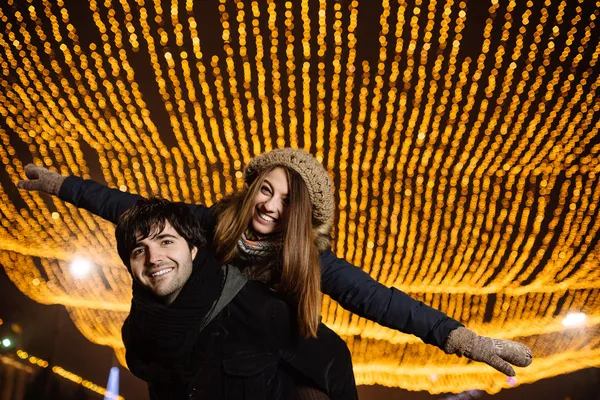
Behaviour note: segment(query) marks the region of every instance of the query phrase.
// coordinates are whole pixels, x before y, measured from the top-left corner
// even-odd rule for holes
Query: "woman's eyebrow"
[[[271,189],[272,190],[273,190],[273,186],[270,181],[266,178],[265,178],[263,182],[263,183],[267,183]],[[288,197],[288,193],[284,193],[286,194],[282,194],[282,198],[286,198]]]

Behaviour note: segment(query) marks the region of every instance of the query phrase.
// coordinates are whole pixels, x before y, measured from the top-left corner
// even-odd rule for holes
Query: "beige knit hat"
[[[244,179],[249,186],[259,174],[266,169],[277,166],[285,166],[297,172],[302,178],[307,187],[313,208],[313,218],[322,223],[328,223],[333,217],[334,212],[333,191],[333,183],[327,171],[319,161],[308,153],[302,150],[290,148],[283,148],[267,152],[253,158],[247,165],[244,172]]]

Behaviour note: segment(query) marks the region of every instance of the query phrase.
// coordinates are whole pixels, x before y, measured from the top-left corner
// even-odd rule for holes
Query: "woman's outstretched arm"
[[[346,309],[356,314],[385,326],[399,331],[417,336],[427,344],[431,344],[443,349],[446,339],[451,331],[463,325],[445,314],[413,298],[401,291],[394,288],[390,288],[377,281],[361,269],[336,256],[330,249],[321,254],[322,280],[322,290]]]
[[[375,280],[361,269],[335,256],[330,249],[321,254],[322,282],[322,290],[346,309],[384,326],[406,333],[415,335],[428,344],[435,345],[447,353],[466,357],[475,361],[484,362],[506,375],[514,376],[515,372],[510,364],[522,367],[528,366],[532,360],[532,353],[526,346],[512,341],[483,337],[464,327],[461,323],[394,288],[389,288]]]
[[[65,201],[90,212],[116,224],[121,215],[143,197],[139,195],[113,189],[92,180],[87,180],[74,176],[63,176],[58,173],[29,163],[25,168],[26,175],[28,179],[18,182],[17,186],[22,189],[39,191],[56,196]],[[202,221],[203,225],[212,223],[213,215],[205,205],[189,205],[194,215]]]

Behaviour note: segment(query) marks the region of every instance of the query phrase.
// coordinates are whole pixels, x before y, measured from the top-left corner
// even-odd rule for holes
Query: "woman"
[[[320,308],[320,289],[350,311],[388,327],[418,336],[426,343],[435,345],[449,354],[455,354],[486,363],[509,376],[516,375],[509,363],[524,367],[531,363],[532,354],[526,346],[510,341],[493,339],[479,336],[444,314],[413,299],[397,289],[385,287],[360,269],[337,257],[331,252],[329,236],[334,209],[331,179],[322,165],[311,155],[301,150],[286,148],[271,151],[255,157],[245,168],[246,187],[240,192],[210,208],[200,205],[193,206],[193,212],[208,233],[214,232],[213,244],[223,261],[232,261],[244,266],[252,266],[250,274],[273,283],[276,290],[289,296],[297,306],[299,331],[306,337],[314,337],[320,327],[318,320]],[[139,197],[74,177],[65,177],[40,167],[28,164],[25,175],[31,180],[18,182],[18,187],[29,190],[38,190],[58,196],[62,199],[111,221],[115,222],[121,214],[137,201]],[[322,288],[318,287],[320,269]]]
[[[321,301],[319,256],[317,245],[321,241],[328,244],[329,221],[333,209],[324,210],[320,207],[316,207],[313,213],[311,196],[301,176],[294,169],[277,166],[270,166],[266,168],[256,168],[256,175],[247,174],[247,179],[251,182],[247,191],[243,191],[219,203],[217,209],[218,220],[215,231],[214,241],[223,263],[236,263],[243,269],[249,266],[249,274],[271,281],[279,292],[289,295],[297,305],[299,330],[304,337],[316,337]],[[324,190],[331,192],[328,180],[323,180]],[[312,226],[305,221],[313,221]]]

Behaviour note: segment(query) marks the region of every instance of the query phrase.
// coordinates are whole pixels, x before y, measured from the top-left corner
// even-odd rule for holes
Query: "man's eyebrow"
[[[175,235],[168,233],[163,233],[156,235],[153,239],[159,239],[170,238],[174,238],[175,240],[176,236]]]
[[[156,239],[160,240],[166,238],[171,238],[176,239],[176,236],[172,234],[166,233],[162,233],[151,237],[149,237],[150,240],[154,240]],[[148,239],[147,237],[137,241],[134,245],[133,248],[137,248],[138,247],[143,246],[142,240]]]

